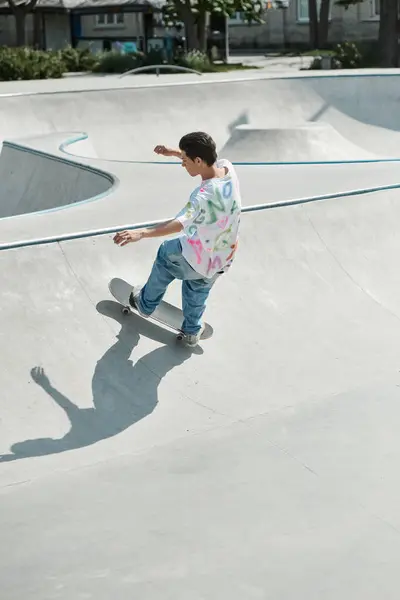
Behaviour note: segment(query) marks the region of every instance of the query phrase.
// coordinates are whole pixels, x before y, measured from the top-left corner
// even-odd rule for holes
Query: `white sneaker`
[[[205,328],[204,324],[202,326],[198,333],[196,334],[183,334],[185,333],[180,334],[179,338],[186,346],[190,347],[194,347],[198,344],[205,329]]]
[[[150,315],[145,313],[140,309],[139,298],[140,294],[140,290],[138,291],[135,290],[130,294],[129,299],[129,303],[133,309],[134,308],[143,318],[149,318]]]

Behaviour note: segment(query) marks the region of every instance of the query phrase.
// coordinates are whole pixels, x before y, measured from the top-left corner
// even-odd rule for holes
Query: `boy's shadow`
[[[119,322],[121,326],[116,342],[101,358],[97,363],[92,380],[93,408],[81,408],[54,387],[47,373],[41,367],[34,367],[31,371],[32,378],[65,412],[70,422],[70,429],[63,438],[43,438],[27,440],[15,443],[11,447],[12,453],[0,456],[0,462],[7,462],[29,457],[34,457],[57,453],[90,445],[115,435],[126,429],[152,412],[158,403],[157,393],[159,383],[168,372],[188,359],[194,351],[177,344],[174,334],[158,326],[135,315],[124,316],[118,303],[111,301],[102,301],[97,306],[98,312]],[[134,364],[130,358],[132,352],[139,341],[141,334],[166,345],[153,351]],[[197,348],[196,352],[202,351]]]

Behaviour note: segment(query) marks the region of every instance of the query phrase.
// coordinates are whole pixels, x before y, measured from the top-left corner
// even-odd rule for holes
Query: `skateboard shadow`
[[[13,444],[10,449],[12,453],[0,456],[0,462],[7,462],[32,457],[37,457],[85,447],[114,436],[130,427],[153,412],[158,402],[158,387],[162,379],[174,368],[180,365],[192,355],[193,351],[177,344],[173,334],[133,314],[127,317],[121,314],[121,307],[117,302],[103,301],[97,305],[98,312],[120,323],[121,328],[116,341],[97,362],[92,380],[93,408],[81,408],[52,385],[51,376],[42,367],[34,367],[31,371],[32,378],[54,401],[66,414],[70,422],[70,429],[63,438],[46,438],[30,439]],[[164,344],[135,363],[131,359],[131,355],[143,335]]]

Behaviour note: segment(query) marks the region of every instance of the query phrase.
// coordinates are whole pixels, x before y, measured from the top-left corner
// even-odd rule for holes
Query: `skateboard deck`
[[[147,319],[154,322],[159,323],[173,330],[177,335],[180,341],[183,337],[181,326],[184,318],[182,310],[166,301],[162,301],[157,308]],[[113,296],[122,306],[122,312],[127,315],[131,313],[134,313],[144,318],[135,308],[130,305],[129,300],[131,292],[139,291],[139,287],[130,284],[124,280],[119,278],[113,278],[109,283],[108,287],[110,292]],[[209,324],[204,322],[205,328],[201,336],[202,340],[210,338],[213,333],[213,327]]]

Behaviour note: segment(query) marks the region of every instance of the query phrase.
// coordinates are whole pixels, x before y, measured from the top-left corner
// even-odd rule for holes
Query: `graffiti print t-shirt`
[[[220,271],[226,271],[232,263],[237,244],[241,207],[239,183],[236,173],[231,163],[224,159],[216,162],[218,168],[227,168],[225,177],[203,180],[200,186],[193,191],[186,206],[175,218],[182,223],[184,230],[184,235],[180,238],[182,246],[182,254],[187,261],[195,270],[206,278],[210,278]]]

